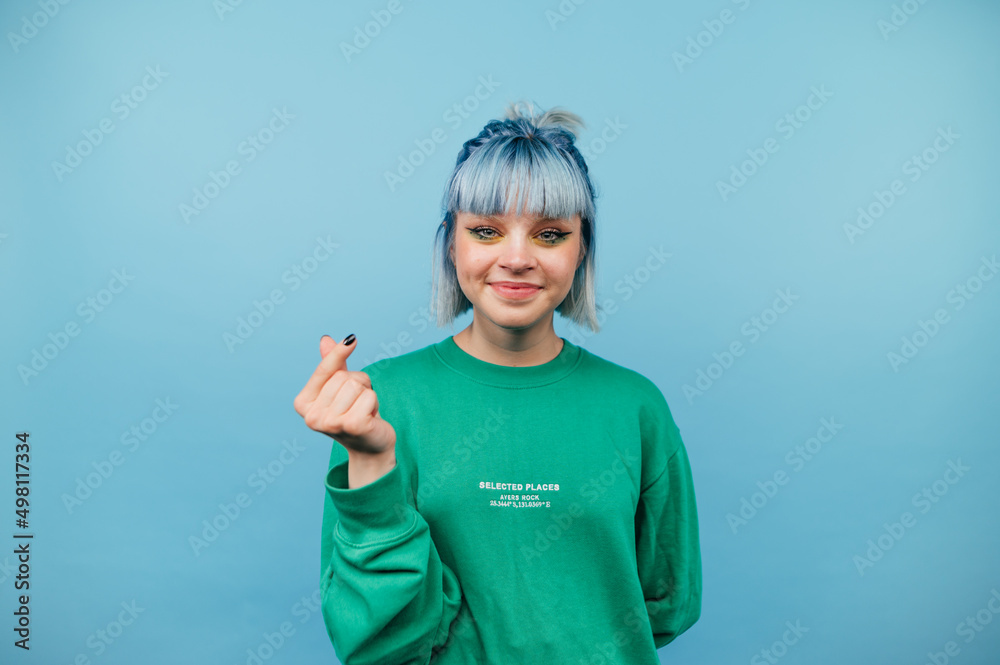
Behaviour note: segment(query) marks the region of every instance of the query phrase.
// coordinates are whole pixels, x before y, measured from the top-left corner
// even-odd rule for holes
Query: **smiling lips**
[[[539,291],[541,287],[534,284],[523,282],[510,282],[503,281],[489,283],[495,292],[505,298],[512,299],[524,299],[530,297]]]

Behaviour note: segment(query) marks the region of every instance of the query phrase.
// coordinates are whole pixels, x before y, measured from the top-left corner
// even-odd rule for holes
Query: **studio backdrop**
[[[43,665],[338,663],[319,606],[321,518],[332,439],[307,428],[292,403],[320,360],[319,336],[358,336],[350,370],[435,343],[467,326],[472,313],[440,329],[429,312],[432,240],[441,219],[441,195],[461,146],[517,99],[576,112],[587,124],[577,141],[598,191],[596,229],[599,334],[555,318],[558,335],[653,380],[667,399],[689,453],[697,495],[704,573],[703,615],[691,629],[658,652],[663,663],[994,665],[1000,661],[1000,455],[997,444],[1000,284],[997,185],[1000,5],[984,0],[606,2],[599,0],[487,3],[374,0],[352,3],[209,0],[152,3],[9,0],[0,6],[0,309],[3,313],[0,413],[0,662]],[[595,634],[590,665],[613,657],[612,640]]]

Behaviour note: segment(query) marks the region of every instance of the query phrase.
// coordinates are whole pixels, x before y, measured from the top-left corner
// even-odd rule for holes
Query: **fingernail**
[[[348,345],[352,344],[355,340],[355,336],[353,333],[349,335],[342,341],[342,344],[350,346]]]

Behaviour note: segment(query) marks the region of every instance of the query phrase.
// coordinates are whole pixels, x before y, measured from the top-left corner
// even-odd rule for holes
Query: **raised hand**
[[[324,335],[320,342],[321,361],[305,386],[293,401],[295,409],[310,429],[327,434],[346,448],[351,456],[394,454],[396,439],[395,429],[378,415],[378,401],[369,376],[361,371],[348,371],[346,361],[356,346],[353,339],[351,344],[335,343],[333,339]]]

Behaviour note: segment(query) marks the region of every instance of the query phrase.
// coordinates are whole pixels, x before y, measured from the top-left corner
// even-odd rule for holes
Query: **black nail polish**
[[[342,344],[350,346],[348,345],[352,344],[355,340],[355,336],[353,333],[349,335],[342,341]]]

